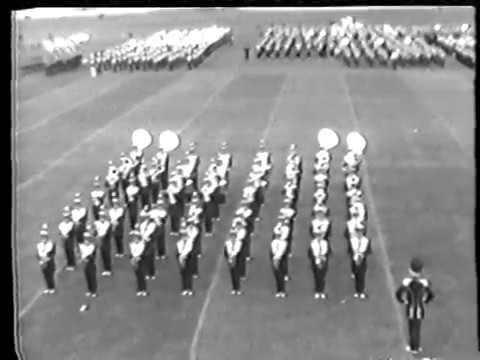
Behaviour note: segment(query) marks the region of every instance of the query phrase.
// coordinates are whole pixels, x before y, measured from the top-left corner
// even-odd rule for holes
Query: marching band
[[[330,57],[339,60],[349,67],[370,66],[391,66],[394,70],[398,67],[423,66],[430,66],[434,65],[443,67],[448,55],[454,55],[458,61],[469,67],[474,68],[475,64],[475,36],[473,27],[467,24],[451,27],[438,25],[432,26],[414,26],[408,27],[385,24],[380,25],[364,24],[349,15],[327,25],[321,26],[309,26],[273,25],[268,27],[262,34],[255,48],[256,58],[308,58],[316,56],[321,58]],[[244,57],[248,58],[247,49]]]
[[[98,292],[96,256],[100,253],[103,270],[101,276],[112,276],[112,239],[115,244],[115,257],[121,258],[127,255],[124,246],[125,219],[127,214],[130,222],[128,250],[136,281],[137,296],[147,296],[147,280],[156,280],[156,260],[166,260],[168,251],[167,223],[170,218],[170,235],[177,237],[175,248],[181,280],[181,296],[194,296],[194,280],[200,276],[199,262],[203,254],[202,233],[212,237],[215,220],[219,219],[221,205],[225,202],[229,184],[229,176],[233,161],[227,143],[223,141],[216,156],[211,158],[201,185],[198,181],[199,156],[195,154],[195,144],[191,143],[184,157],[169,173],[168,164],[168,152],[161,150],[148,169],[141,147],[135,147],[129,155],[121,154],[121,164],[117,167],[109,160],[103,190],[101,178],[96,176],[93,184],[94,188],[90,194],[91,210],[82,204],[81,193],[75,193],[73,207],[65,206],[58,228],[67,263],[66,270],[73,271],[77,263],[77,255],[83,265],[88,297],[96,297]],[[233,295],[242,295],[242,283],[247,279],[247,266],[251,259],[251,242],[265,197],[272,168],[272,155],[261,140],[242,192],[242,197],[223,246],[223,253],[229,270]],[[343,158],[341,169],[344,174],[344,187],[347,209],[345,235],[354,286],[354,298],[366,299],[367,258],[371,251],[371,242],[367,235],[367,212],[360,173],[366,142],[360,134],[353,132],[347,136],[348,151]],[[331,250],[331,222],[327,205],[329,180],[332,157],[330,151],[338,142],[337,138],[321,144],[319,132],[320,149],[315,155],[313,165],[314,192],[306,259],[309,261],[313,277],[314,299],[327,299],[326,280]],[[268,250],[275,282],[275,297],[281,299],[287,296],[287,282],[291,280],[289,276],[289,259],[293,253],[294,226],[302,172],[302,158],[297,152],[296,144],[289,146],[284,173],[283,199]],[[411,341],[409,347],[412,352],[419,351],[420,337],[420,322],[423,317],[423,303],[428,303],[433,297],[428,281],[420,276],[421,266],[416,259],[412,264],[411,277],[404,280],[396,295],[399,300],[407,305]],[[40,234],[41,240],[37,245],[37,256],[46,284],[45,294],[53,294],[55,290],[55,242],[48,237],[48,224],[43,224]],[[152,174],[158,177],[153,187]]]

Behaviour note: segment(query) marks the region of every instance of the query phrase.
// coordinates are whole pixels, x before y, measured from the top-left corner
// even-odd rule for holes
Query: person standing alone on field
[[[406,309],[408,322],[409,338],[409,343],[406,348],[409,351],[416,354],[422,351],[420,344],[420,335],[421,321],[424,319],[425,311],[424,305],[432,301],[434,297],[434,294],[430,287],[430,283],[426,278],[422,276],[423,263],[420,259],[414,258],[411,262],[409,271],[410,275],[404,278],[401,285],[396,292],[396,296],[399,301],[406,305]]]

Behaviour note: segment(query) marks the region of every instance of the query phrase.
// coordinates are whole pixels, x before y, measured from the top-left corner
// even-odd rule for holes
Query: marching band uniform
[[[328,240],[330,236],[331,232],[331,224],[329,220],[324,216],[320,213],[319,212],[311,222],[310,229],[310,235],[315,238],[315,237],[319,237],[324,238]]]
[[[242,241],[236,238],[235,234],[231,234],[225,243],[224,248],[224,254],[229,267],[231,277],[232,287],[232,295],[241,295],[240,286],[240,278],[239,263],[238,259],[241,251],[242,245]]]
[[[74,221],[74,229],[75,237],[77,244],[83,243],[83,235],[85,230],[88,213],[87,209],[81,204],[80,194],[76,192],[74,200],[74,206],[71,213],[72,220]]]
[[[133,166],[134,168],[133,160],[128,156],[126,156],[123,152],[120,157],[121,162],[122,162],[119,168],[120,169],[113,174],[118,176],[112,176],[112,178],[121,183],[122,189],[125,196],[126,198],[127,196],[126,190],[129,184],[129,180],[133,174]],[[118,188],[118,184],[116,187]]]
[[[352,271],[355,283],[355,292],[354,297],[364,299],[366,298],[365,289],[365,279],[367,268],[367,257],[371,251],[371,247],[369,239],[359,234],[356,234],[350,238],[350,244],[349,251],[351,258],[351,263]]]
[[[167,211],[164,207],[163,199],[160,198],[150,211],[150,216],[156,224],[156,229],[152,237],[156,243],[157,257],[163,260],[167,258],[167,251],[165,238],[165,234],[166,220],[168,215]]]
[[[142,239],[141,233],[137,230],[133,230],[130,232],[131,240],[129,244],[131,256],[131,263],[134,269],[137,285],[137,296],[147,296],[147,286],[145,274],[145,243]]]
[[[285,285],[286,272],[287,250],[288,243],[284,239],[276,238],[271,242],[270,249],[270,256],[271,260],[276,283],[276,297],[284,298],[286,296]]]
[[[310,244],[308,251],[308,256],[311,262],[311,266],[314,278],[314,282],[315,296],[316,299],[320,298],[325,299],[326,295],[324,291],[325,287],[325,279],[328,269],[328,261],[330,253],[330,247],[329,242],[324,237],[318,236],[313,239]]]
[[[423,263],[419,259],[415,258],[411,260],[410,271],[410,276],[403,279],[402,284],[398,289],[396,293],[396,297],[398,301],[406,305],[406,313],[408,321],[409,343],[406,350],[416,353],[421,352],[420,341],[420,336],[421,322],[425,316],[425,306],[423,305],[430,303],[434,298],[434,294],[430,286],[430,282],[422,276]]]
[[[211,236],[213,228],[213,220],[216,216],[218,212],[218,207],[213,196],[214,186],[213,182],[209,178],[203,186],[202,185],[201,192],[203,197],[204,211],[204,223],[206,236]]]
[[[343,160],[342,169],[345,173],[356,173],[359,171],[360,161],[361,161],[360,156],[352,151],[350,151],[344,156]]]
[[[138,176],[137,178],[139,187],[140,197],[140,202],[141,208],[143,208],[148,205],[150,205],[150,192],[151,184],[146,166],[142,163],[139,168]]]
[[[124,257],[124,247],[123,240],[124,228],[125,208],[119,204],[119,200],[116,196],[111,200],[113,200],[113,205],[108,211],[109,219],[111,223],[112,227],[112,232],[114,239],[116,247],[116,252],[115,257]]]
[[[220,150],[217,155],[217,159],[219,163],[218,168],[217,166],[218,171],[217,172],[223,181],[224,183],[224,190],[228,189],[228,187],[230,176],[230,171],[233,162],[232,155],[227,152],[227,142],[222,142]]]
[[[56,247],[55,243],[50,240],[48,234],[48,225],[44,224],[40,232],[41,241],[37,243],[37,259],[41,268],[42,273],[46,284],[46,289],[42,292],[45,294],[51,294],[55,293],[55,261]]]
[[[63,214],[64,218],[60,223],[58,227],[59,231],[62,241],[65,253],[65,257],[67,262],[66,271],[73,271],[76,265],[75,248],[75,244],[74,223],[71,218],[70,208],[68,206],[64,208]]]
[[[181,192],[183,187],[182,180],[178,175],[174,175],[170,181],[167,191],[169,198],[169,209],[170,223],[171,233],[175,235],[179,233],[180,219],[184,213],[184,207],[183,202],[181,198],[182,196]]]
[[[246,279],[246,260],[250,255],[250,244],[246,242],[246,231],[243,225],[245,223],[240,219],[235,219],[233,223],[233,227],[230,234],[234,237],[234,241],[239,241],[241,244],[240,251],[236,259],[238,268],[238,272],[241,279]]]
[[[126,189],[126,195],[127,207],[129,215],[130,225],[131,229],[133,229],[137,223],[138,213],[138,200],[140,193],[140,188],[136,184],[136,180],[132,173],[129,179],[129,184]]]
[[[169,167],[169,156],[167,152],[161,149],[160,150],[155,156],[157,164],[157,167],[160,172],[160,180],[162,188],[162,190],[166,190],[168,186],[168,179],[169,173],[168,175]]]
[[[156,231],[156,222],[149,216],[148,212],[144,209],[141,213],[141,219],[143,220],[140,224],[139,228],[143,243],[145,244],[144,256],[146,268],[146,280],[155,279],[155,244],[153,240],[153,237]]]
[[[160,170],[158,169],[156,164],[154,163],[152,167],[149,170],[148,177],[149,175],[150,183],[150,191],[152,198],[153,202],[157,200],[161,189],[161,176],[162,174]]]
[[[114,166],[112,161],[109,161],[108,164],[107,174],[105,178],[104,186],[107,191],[107,195],[110,206],[112,203],[112,198],[119,195],[119,190],[121,182],[122,184],[122,189],[125,194],[126,183],[125,185],[122,183],[123,179],[121,179],[121,172]]]
[[[79,245],[81,257],[81,262],[85,264],[84,267],[84,273],[87,285],[87,289],[86,296],[97,297],[97,288],[96,265],[96,252],[97,248],[96,244],[92,240],[92,235],[87,230],[84,235],[84,242],[80,243]]]
[[[103,191],[100,187],[100,177],[96,176],[94,180],[94,190],[90,192],[91,197],[92,207],[92,213],[94,220],[98,220],[99,218],[99,212],[100,208],[104,205],[105,195],[105,191]]]
[[[189,240],[188,241],[192,242],[192,250],[191,254],[192,258],[191,260],[192,264],[192,272],[194,277],[196,278],[199,276],[198,261],[199,256],[201,253],[201,239],[199,230],[197,225],[190,223],[186,223],[185,232]]]
[[[192,275],[193,277],[192,260],[192,256],[193,244],[187,236],[183,236],[177,243],[177,248],[176,246],[177,253],[177,257],[179,264],[182,283],[182,296],[193,296],[193,282]]]
[[[142,164],[143,160],[143,153],[141,149],[135,146],[133,146],[129,154],[129,155],[133,162],[133,173],[137,176],[138,176],[141,164]]]
[[[112,226],[108,219],[104,210],[102,209],[99,213],[99,220],[95,221],[94,223],[96,239],[96,243],[100,245],[100,252],[103,265],[103,269],[102,276],[110,276],[112,271],[111,246]]]

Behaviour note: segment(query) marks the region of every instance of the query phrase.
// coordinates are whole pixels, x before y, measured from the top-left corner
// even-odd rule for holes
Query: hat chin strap
[[[411,276],[418,277],[422,274],[418,273],[420,272],[416,272],[411,269],[409,269],[409,272]]]

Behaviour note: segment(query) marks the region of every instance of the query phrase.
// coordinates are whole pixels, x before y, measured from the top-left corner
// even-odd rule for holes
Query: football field
[[[19,79],[16,97],[16,201],[14,252],[17,291],[18,349],[26,359],[67,360],[175,360],[312,359],[343,360],[412,359],[405,351],[404,311],[392,296],[407,270],[411,256],[421,256],[437,297],[429,307],[422,331],[423,356],[460,360],[478,359],[476,340],[476,292],[474,250],[475,171],[474,166],[474,72],[452,61],[443,69],[348,69],[333,60],[243,60],[243,45],[257,40],[256,26],[274,21],[321,22],[352,13],[273,14],[188,10],[174,18],[159,14],[100,20],[87,19],[69,20],[71,25],[57,25],[58,31],[90,29],[97,44],[115,43],[119,32],[136,31],[147,35],[162,27],[220,23],[234,28],[235,46],[221,48],[195,70],[105,74],[92,80],[85,69],[49,78],[39,74]],[[156,135],[167,128],[179,132],[184,146],[194,140],[201,158],[200,175],[223,140],[228,142],[233,158],[230,189],[212,238],[203,238],[204,251],[194,297],[180,297],[180,275],[174,256],[175,237],[169,239],[169,261],[157,263],[157,279],[148,282],[150,297],[136,298],[134,273],[128,259],[114,259],[113,278],[99,277],[99,295],[85,314],[78,311],[85,298],[84,271],[63,272],[64,252],[57,244],[58,292],[53,296],[42,296],[43,280],[34,252],[41,224],[48,221],[54,239],[63,206],[72,204],[74,193],[81,192],[85,203],[95,175],[105,176],[107,160],[118,162],[119,153],[129,149],[132,130],[144,127]],[[343,233],[347,214],[341,167],[347,133],[356,129],[369,140],[362,175],[369,213],[368,233],[374,251],[368,261],[367,282],[368,301],[353,301],[353,288]],[[252,257],[241,297],[230,296],[230,279],[223,255],[223,245],[260,139],[264,139],[274,159],[271,181],[252,242]],[[326,126],[336,131],[344,141],[333,152],[328,204],[331,211],[333,252],[327,277],[328,300],[320,302],[313,299],[313,280],[308,261],[309,226],[314,186],[312,173],[317,131]],[[295,143],[305,162],[293,240],[287,299],[274,298],[274,280],[268,257],[268,246],[282,199],[283,174],[289,144]],[[472,11],[412,14],[404,12],[358,13],[359,19],[397,24],[474,21]],[[25,32],[56,28],[53,22],[25,26]],[[175,161],[183,156],[182,148],[171,155]]]

